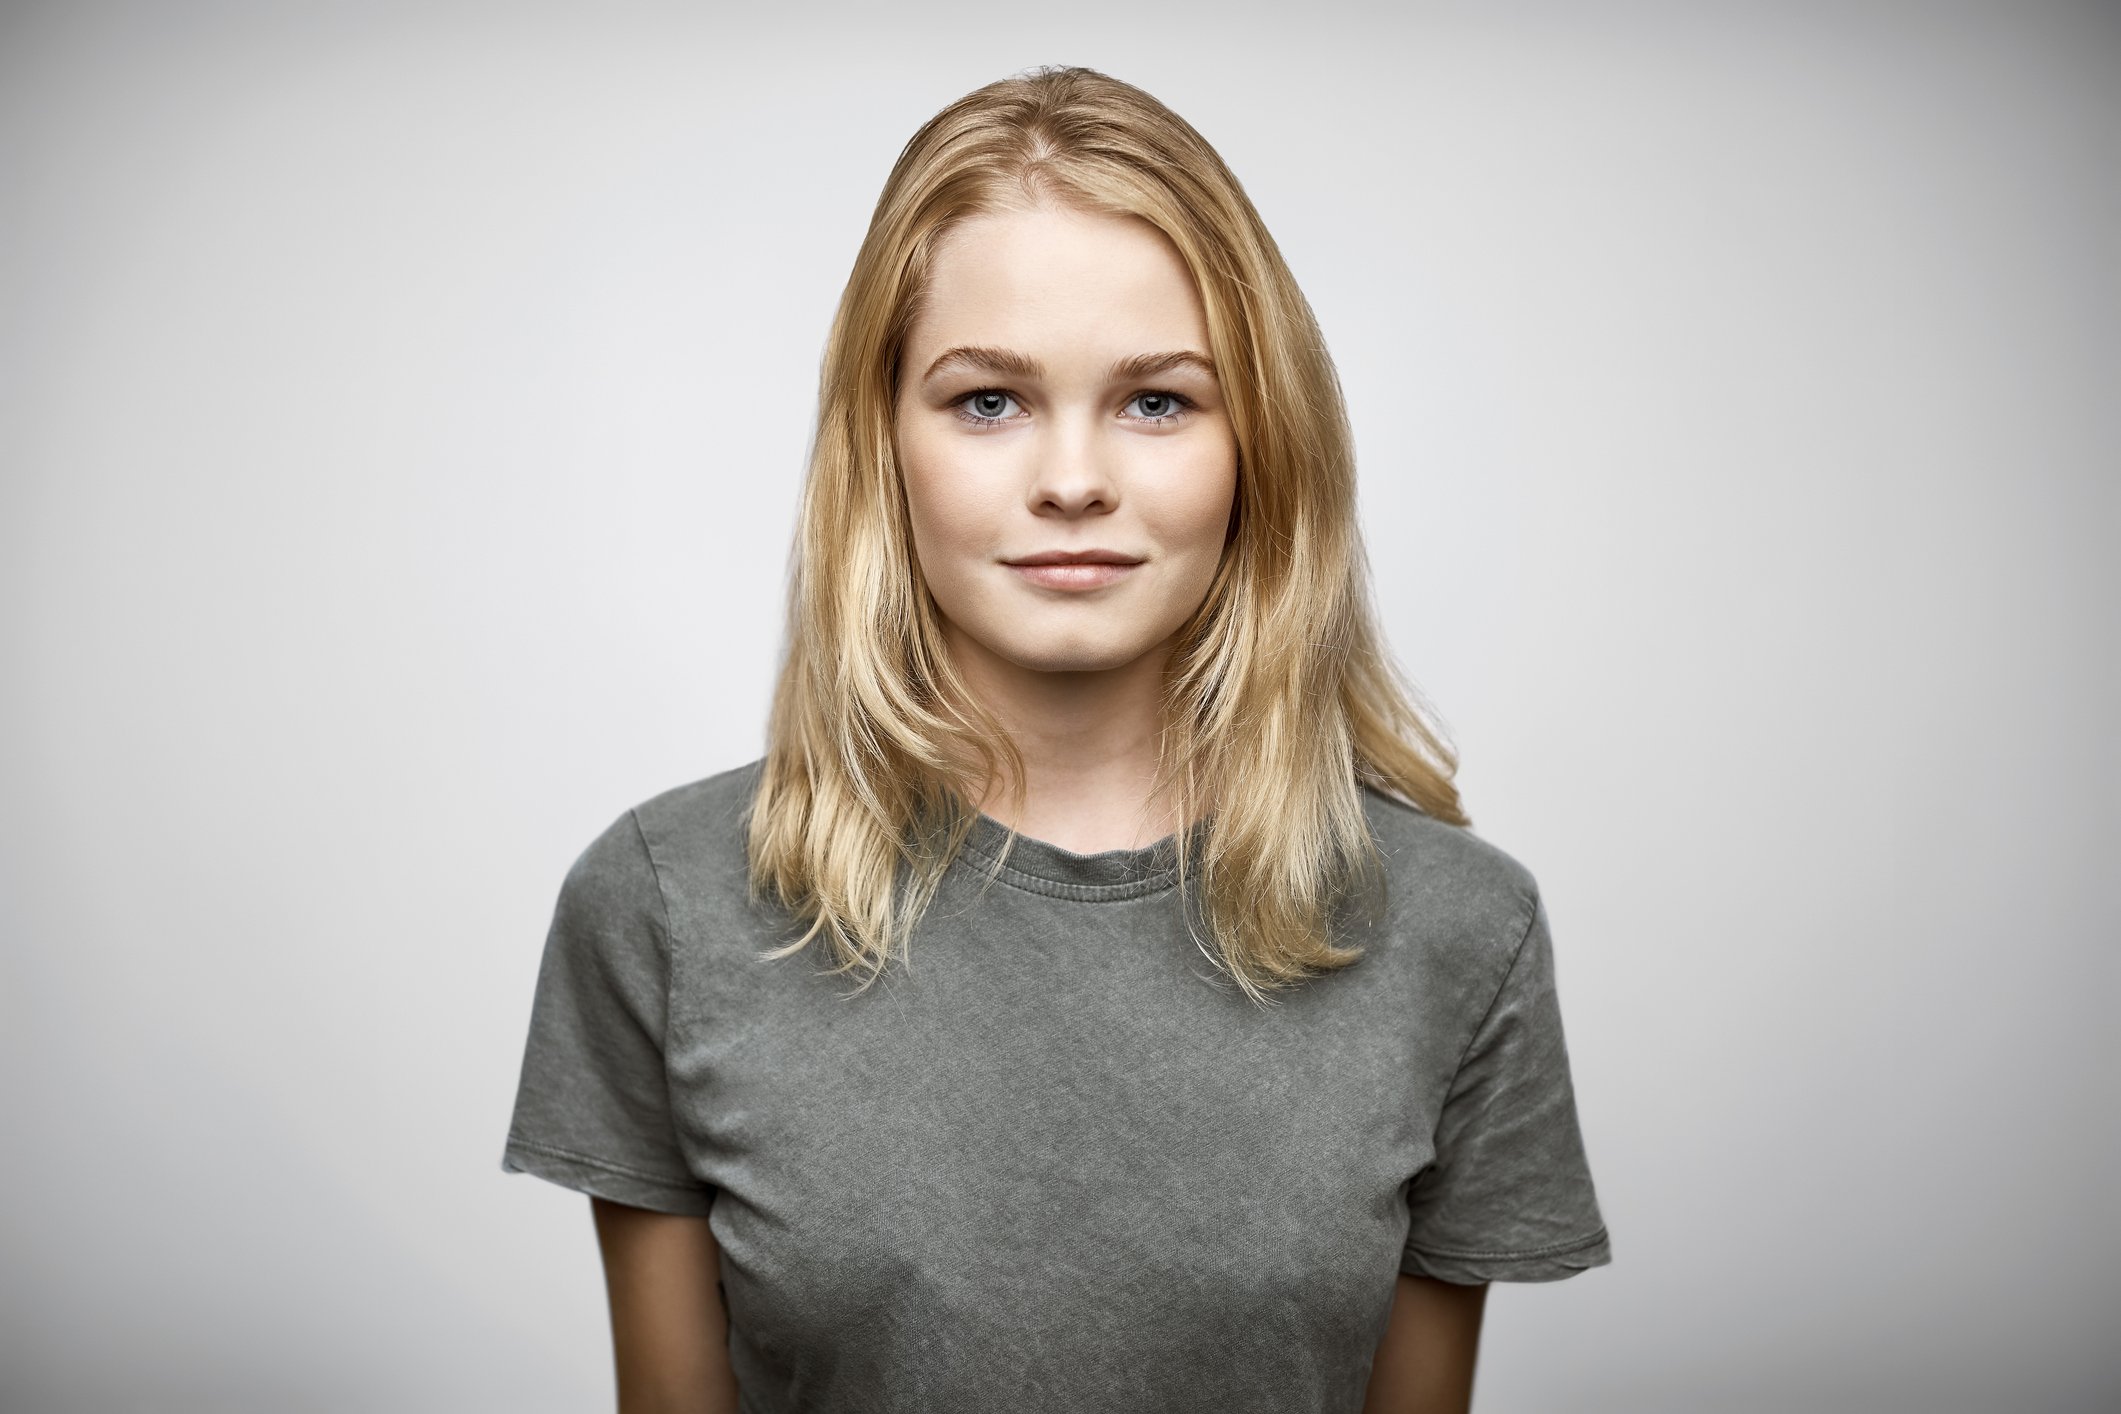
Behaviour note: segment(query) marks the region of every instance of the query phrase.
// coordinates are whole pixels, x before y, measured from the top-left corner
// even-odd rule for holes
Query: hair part
[[[901,363],[941,245],[972,217],[1051,205],[1149,221],[1173,243],[1195,281],[1238,450],[1237,492],[1223,559],[1200,608],[1179,630],[1165,674],[1156,797],[1178,802],[1182,845],[1201,819],[1199,858],[1178,849],[1179,887],[1196,871],[1206,955],[1253,999],[1356,962],[1364,950],[1334,943],[1338,910],[1359,898],[1374,918],[1383,905],[1383,870],[1362,809],[1366,785],[1450,824],[1469,825],[1453,782],[1458,758],[1415,687],[1390,659],[1376,625],[1357,513],[1353,441],[1340,384],[1312,311],[1237,178],[1192,126],[1143,90],[1088,68],[1049,65],[984,86],[941,110],[909,139],[886,181],[831,326],[821,370],[819,415],[791,558],[785,653],[770,714],[765,762],[746,814],[751,900],[773,899],[809,928],[764,958],[782,958],[825,936],[842,972],[866,967],[865,990],[907,946],[991,788],[1005,783],[1022,815],[1024,762],[1000,720],[977,699],[954,665],[916,556],[893,430]]]

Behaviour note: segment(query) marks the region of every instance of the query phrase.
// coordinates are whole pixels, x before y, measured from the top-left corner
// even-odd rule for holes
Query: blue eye
[[[1195,405],[1181,394],[1160,390],[1138,393],[1130,402],[1153,406],[1158,410],[1146,412],[1141,420],[1153,423],[1163,423],[1176,421]]]
[[[971,410],[960,414],[968,421],[983,426],[994,426],[1007,419],[1002,414],[1002,407],[1015,401],[1011,395],[999,389],[981,389],[973,392],[958,400],[958,406],[962,408],[969,406]]]
[[[993,427],[1011,419],[1006,410],[1017,401],[1013,395],[1002,389],[988,388],[967,393],[953,404],[962,420],[977,426]],[[1151,425],[1162,425],[1176,422],[1188,414],[1196,405],[1193,400],[1182,394],[1166,390],[1145,390],[1129,398],[1127,406],[1143,404],[1145,412],[1129,419]]]

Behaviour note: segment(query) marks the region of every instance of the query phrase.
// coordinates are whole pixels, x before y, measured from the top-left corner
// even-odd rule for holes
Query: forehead
[[[1143,219],[1043,207],[976,216],[955,227],[938,246],[924,306],[908,338],[918,348],[965,344],[998,345],[1059,358],[1069,351],[1102,358],[1154,348],[1206,347],[1206,313],[1183,258],[1165,235]]]

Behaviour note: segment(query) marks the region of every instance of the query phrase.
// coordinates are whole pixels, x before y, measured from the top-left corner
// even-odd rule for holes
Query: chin
[[[1133,662],[1154,645],[1140,634],[1084,633],[1038,634],[1035,625],[1018,620],[1000,632],[974,635],[982,651],[1021,669],[1043,672],[1094,672],[1121,668]]]
[[[1144,650],[1131,650],[1120,648],[1072,648],[1026,643],[1003,645],[991,651],[1018,667],[1039,672],[1097,672],[1123,667],[1136,660]]]

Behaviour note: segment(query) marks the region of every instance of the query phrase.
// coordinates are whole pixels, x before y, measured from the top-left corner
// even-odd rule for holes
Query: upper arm
[[[1407,1189],[1408,1221],[1400,1272],[1457,1283],[1557,1281],[1612,1261],[1611,1246],[1593,1181],[1579,1120],[1557,986],[1556,962],[1545,903],[1534,887],[1523,922],[1510,921],[1519,938],[1485,1015],[1474,1028],[1436,1117],[1433,1160],[1412,1177]]]
[[[727,1321],[719,1284],[719,1251],[706,1217],[653,1211],[592,1197],[591,1206],[605,1273],[611,1313],[619,1414],[736,1414],[737,1389],[728,1354]]]
[[[617,818],[577,857],[561,886],[539,964],[515,1101],[501,1163],[505,1171],[530,1173],[559,1185],[618,1203],[672,1214],[707,1215],[715,1189],[693,1170],[681,1138],[682,1099],[670,1090],[666,1057],[673,947],[661,885],[637,816],[631,810]]]
[[[1471,1406],[1471,1393],[1487,1284],[1461,1284],[1400,1273],[1387,1329],[1374,1357],[1363,1414],[1467,1414]]]

